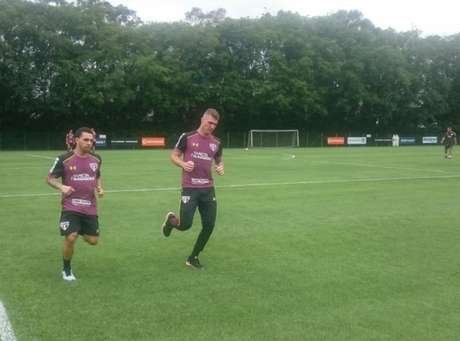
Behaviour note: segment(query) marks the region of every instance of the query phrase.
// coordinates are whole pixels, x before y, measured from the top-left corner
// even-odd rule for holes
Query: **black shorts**
[[[65,236],[76,232],[81,235],[99,236],[99,229],[98,216],[86,215],[81,213],[69,211],[62,211],[59,225],[60,229],[60,235]]]
[[[208,188],[183,188],[181,194],[180,217],[181,226],[183,230],[190,228],[193,222],[193,218],[197,207],[201,215],[202,225],[208,228],[213,228],[215,224],[217,211],[217,204],[214,187]]]

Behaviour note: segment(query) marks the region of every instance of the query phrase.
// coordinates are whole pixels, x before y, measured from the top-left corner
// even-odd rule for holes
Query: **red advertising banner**
[[[345,143],[345,137],[328,137],[327,140],[328,145],[344,145]]]
[[[141,146],[144,147],[165,147],[166,144],[165,137],[142,137],[141,142]]]

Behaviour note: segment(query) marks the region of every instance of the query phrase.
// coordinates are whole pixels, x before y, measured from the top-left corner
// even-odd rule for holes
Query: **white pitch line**
[[[57,193],[27,193],[9,194],[0,194],[0,198],[24,198],[41,197],[56,196],[60,194],[56,192]]]
[[[234,188],[257,187],[287,186],[298,185],[332,184],[341,183],[377,182],[407,181],[416,180],[430,180],[443,179],[460,178],[460,174],[458,175],[421,176],[415,177],[397,177],[375,178],[338,179],[324,180],[312,180],[292,182],[274,182],[239,184],[214,186],[219,189]],[[138,192],[179,191],[181,187],[158,187],[156,188],[143,188],[106,190],[105,193],[115,193]],[[0,198],[42,197],[55,196],[60,194],[56,192],[54,193],[33,193],[11,194],[0,194]]]
[[[436,172],[448,174],[452,174],[450,172],[442,170],[436,169],[425,170],[417,168],[399,167],[388,166],[359,163],[344,162],[336,161],[313,161],[313,163],[326,164],[333,164],[344,165],[360,167],[367,167],[371,168],[388,169],[400,170],[419,171]]]
[[[7,314],[6,310],[1,301],[0,302],[0,340],[3,341],[16,341],[16,338],[10,322]]]
[[[367,178],[345,179],[319,180],[315,180],[292,182],[263,183],[244,184],[217,186],[215,188],[229,188],[252,187],[259,187],[280,186],[320,184],[350,183],[363,182],[388,182],[395,181],[418,180],[447,179],[452,178],[460,178],[460,175],[447,175],[443,176],[430,176],[408,177],[401,177],[379,178]]]
[[[51,160],[57,159],[55,157],[51,157],[42,155],[34,154],[24,154],[27,156],[37,158],[39,158]]]

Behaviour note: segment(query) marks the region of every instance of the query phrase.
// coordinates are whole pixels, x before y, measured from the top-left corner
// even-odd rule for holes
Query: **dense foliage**
[[[64,0],[48,1],[0,0],[0,129],[61,129],[82,124],[110,129],[153,129],[157,131],[169,131],[189,127],[203,109],[212,105],[223,114],[222,128],[226,131],[243,131],[253,128],[295,128],[322,131],[411,131],[423,127],[434,130],[449,124],[458,125],[460,119],[460,34],[447,37],[434,36],[423,38],[418,31],[400,32],[378,29],[358,11],[342,11],[324,17],[306,17],[288,12],[280,12],[275,16],[267,14],[258,19],[229,19],[222,9],[207,13],[195,8],[186,14],[186,21],[171,23],[144,23],[128,8],[97,0],[80,0],[71,3]]]

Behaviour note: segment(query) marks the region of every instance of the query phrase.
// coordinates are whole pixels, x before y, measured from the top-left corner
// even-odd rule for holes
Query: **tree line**
[[[145,23],[129,8],[98,0],[78,0],[74,2],[63,0],[0,0],[0,129],[63,130],[83,124],[111,131],[124,130],[164,133],[194,127],[199,114],[207,107],[216,107],[223,114],[220,131],[246,131],[250,129],[300,129],[312,131],[407,132],[423,129],[438,131],[448,125],[460,125],[460,34],[444,37],[436,36],[422,37],[419,31],[398,32],[376,27],[358,11],[340,11],[327,16],[309,17],[282,11],[275,15],[265,14],[256,19],[245,18],[235,19],[227,18],[224,8],[205,13],[196,7],[186,13],[183,21],[168,23]]]

